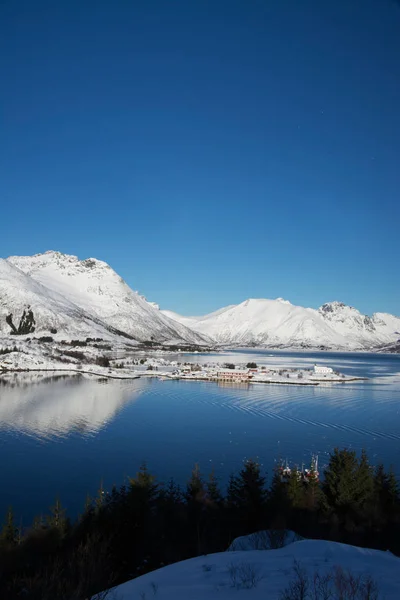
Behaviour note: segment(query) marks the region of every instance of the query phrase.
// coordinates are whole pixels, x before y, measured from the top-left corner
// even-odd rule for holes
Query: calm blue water
[[[0,496],[0,513],[4,514],[10,504],[27,525],[34,514],[45,512],[58,494],[72,515],[82,510],[87,492],[94,495],[102,480],[105,487],[122,483],[127,476],[134,475],[143,459],[162,482],[172,476],[183,484],[196,461],[205,474],[213,468],[225,483],[231,471],[239,469],[245,457],[256,457],[270,474],[277,459],[281,458],[298,463],[309,462],[310,455],[317,452],[322,468],[333,446],[367,450],[373,462],[392,463],[400,476],[400,356],[391,355],[265,352],[247,350],[223,354],[187,356],[186,360],[205,362],[215,361],[254,362],[276,366],[311,366],[316,362],[329,365],[347,374],[369,377],[368,381],[313,387],[270,385],[231,386],[187,381],[161,381],[154,379],[100,382],[77,377],[57,380],[44,380],[38,373],[15,377],[12,386],[0,384],[0,470],[2,489]]]

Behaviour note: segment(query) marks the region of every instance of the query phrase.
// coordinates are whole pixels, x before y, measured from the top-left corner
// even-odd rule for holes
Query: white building
[[[314,374],[319,375],[324,375],[333,374],[333,369],[329,367],[324,366],[320,366],[314,365]]]

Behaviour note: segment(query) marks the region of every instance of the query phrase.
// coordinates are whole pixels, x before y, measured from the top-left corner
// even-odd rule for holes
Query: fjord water
[[[329,365],[349,375],[368,377],[366,381],[315,386],[273,385],[219,385],[215,383],[182,381],[161,381],[157,379],[101,380],[77,376],[50,377],[44,373],[15,374],[0,378],[0,449],[2,493],[0,497],[0,513],[4,514],[10,504],[26,525],[35,514],[44,513],[58,495],[72,516],[83,508],[87,494],[94,495],[102,482],[105,489],[124,483],[145,460],[161,482],[173,477],[183,484],[196,461],[205,475],[213,469],[225,484],[231,471],[240,469],[243,460],[249,457],[257,458],[270,475],[278,459],[309,463],[312,454],[318,454],[321,469],[326,463],[329,452],[336,446],[367,450],[372,462],[392,465],[400,476],[400,356],[393,355],[254,351],[245,350],[222,354],[180,355],[174,359],[201,362],[254,362],[279,367],[310,367],[315,363]]]

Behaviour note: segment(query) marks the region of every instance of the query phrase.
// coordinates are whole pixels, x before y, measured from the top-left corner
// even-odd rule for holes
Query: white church
[[[326,375],[333,374],[333,369],[329,367],[323,366],[319,366],[315,364],[314,367],[314,374],[317,375]]]

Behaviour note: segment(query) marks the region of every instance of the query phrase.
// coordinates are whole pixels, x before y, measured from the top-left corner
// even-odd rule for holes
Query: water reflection
[[[111,421],[127,402],[135,401],[146,385],[146,380],[121,381],[93,378],[86,378],[80,375],[70,376],[63,374],[50,375],[42,373],[15,373],[0,376],[0,430],[33,436],[40,439],[64,437],[74,432],[87,436],[95,434]]]

